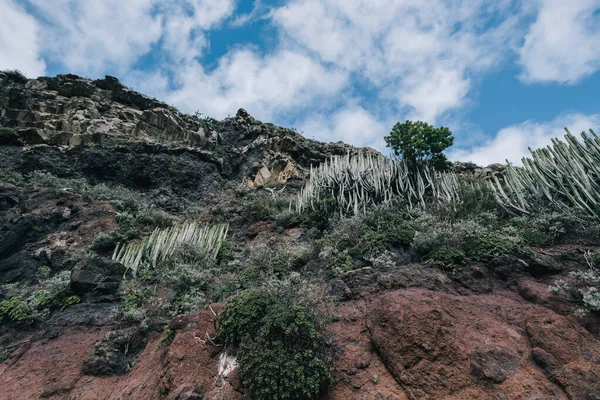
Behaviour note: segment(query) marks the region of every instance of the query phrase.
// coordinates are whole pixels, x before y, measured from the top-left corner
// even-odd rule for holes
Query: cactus
[[[314,208],[315,202],[319,200],[320,193],[324,190],[336,200],[341,214],[356,214],[365,212],[366,208],[375,204],[388,204],[394,200],[403,199],[406,203],[409,209],[419,206],[424,206],[428,201],[439,202],[455,202],[459,201],[457,188],[459,184],[457,176],[453,173],[439,173],[425,166],[412,171],[405,162],[369,154],[362,154],[354,156],[348,154],[344,156],[334,156],[316,168],[311,166],[309,179],[297,196],[295,204],[296,212],[300,213],[308,207]]]
[[[566,129],[565,142],[552,138],[552,145],[536,150],[530,150],[531,157],[522,159],[523,167],[516,167],[508,163],[502,183],[496,176],[491,187],[495,190],[498,201],[508,209],[523,213],[530,213],[542,206],[572,207],[582,211],[589,216],[600,217],[600,138],[591,128],[589,136],[585,132],[581,133],[582,141],[579,140]]]
[[[187,243],[199,246],[212,258],[216,258],[228,231],[228,224],[221,224],[210,226],[202,226],[196,222],[192,221],[164,229],[155,229],[152,234],[143,238],[139,241],[134,241],[122,246],[118,245],[115,249],[112,258],[125,266],[127,270],[131,269],[135,278],[138,274],[140,268],[155,268],[158,263],[167,259],[172,255],[178,245]]]

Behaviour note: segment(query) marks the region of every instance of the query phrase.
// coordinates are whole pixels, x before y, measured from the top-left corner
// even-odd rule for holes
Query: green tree
[[[447,169],[450,163],[442,152],[447,148],[453,144],[454,138],[449,128],[445,127],[436,128],[422,121],[413,122],[408,120],[403,123],[397,123],[392,129],[390,135],[384,138],[387,144],[398,158],[405,160],[410,166],[414,166],[425,163],[430,165],[439,170]]]

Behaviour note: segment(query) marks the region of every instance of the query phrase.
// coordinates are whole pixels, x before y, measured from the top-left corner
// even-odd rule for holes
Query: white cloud
[[[0,69],[17,69],[29,77],[37,77],[44,74],[45,70],[45,62],[40,58],[38,42],[38,25],[35,19],[29,15],[18,5],[11,0],[2,0],[0,4]]]
[[[29,0],[40,19],[44,21],[41,34],[46,55],[50,58],[63,64],[70,72],[96,76],[109,71],[122,75],[126,74],[136,62],[162,40],[162,49],[159,56],[167,63],[179,62],[199,56],[207,43],[203,34],[232,13],[234,8],[234,0],[188,0],[184,1],[168,0],[126,0],[81,1],[75,0]]]
[[[272,18],[288,42],[312,53],[325,63],[332,63],[368,81],[380,90],[382,100],[395,100],[397,110],[408,109],[410,115],[433,123],[447,112],[463,106],[471,86],[470,75],[484,72],[498,64],[513,46],[519,33],[518,24],[522,15],[518,12],[511,14],[508,8],[515,3],[509,0],[490,2],[481,0],[449,1],[440,0],[425,2],[414,0],[400,0],[392,2],[380,0],[291,0],[289,4],[273,11]],[[490,21],[490,15],[494,15],[497,23]]]
[[[520,165],[523,157],[529,156],[529,147],[533,150],[550,145],[552,138],[563,138],[565,134],[564,127],[568,128],[571,133],[575,134],[600,127],[600,114],[585,115],[576,113],[560,116],[551,121],[545,122],[526,121],[522,123],[504,128],[498,132],[494,138],[481,145],[468,150],[457,149],[449,152],[449,158],[453,160],[470,161],[483,166],[498,162],[505,163],[507,159],[512,163]]]
[[[596,13],[600,7],[600,0],[578,0],[574,1],[556,0],[539,0],[540,9],[536,20],[531,26],[525,38],[524,44],[520,51],[520,56],[524,71],[521,77],[524,81],[535,82],[553,82],[573,84],[590,75],[600,68],[600,15]]]
[[[317,114],[309,116],[300,124],[300,129],[305,137],[323,141],[329,141],[333,139],[347,143],[356,143],[360,138],[360,144],[380,151],[386,154],[390,151],[386,149],[383,137],[389,133],[391,125],[382,121],[361,106],[353,104],[348,104],[329,115]]]
[[[213,117],[220,118],[236,112],[238,108],[244,108],[259,119],[270,120],[291,110],[317,104],[318,99],[322,101],[335,94],[346,84],[347,76],[339,71],[325,69],[322,65],[306,56],[292,51],[281,51],[263,57],[248,49],[238,49],[221,58],[215,71],[207,72],[200,63],[193,62],[179,70],[175,84],[180,88],[166,93],[166,99],[188,111],[198,110]]]

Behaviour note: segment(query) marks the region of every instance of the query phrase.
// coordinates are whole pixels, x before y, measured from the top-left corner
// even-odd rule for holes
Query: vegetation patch
[[[307,307],[294,293],[296,289],[289,286],[283,289],[250,289],[230,299],[224,307],[219,317],[219,337],[225,344],[238,346],[238,360],[241,380],[250,398],[258,400],[287,399],[316,399],[321,391],[332,381],[330,374],[325,342],[314,310]]]

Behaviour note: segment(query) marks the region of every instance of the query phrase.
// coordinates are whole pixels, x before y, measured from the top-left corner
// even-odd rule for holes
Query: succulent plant
[[[428,202],[450,202],[459,200],[457,190],[459,183],[457,175],[451,172],[443,173],[437,172],[428,167],[409,168],[405,162],[369,154],[334,156],[314,169],[311,165],[310,177],[296,198],[295,209],[299,213],[309,207],[313,207],[323,192],[333,197],[339,206],[340,214],[357,214],[365,211],[368,206],[376,204],[386,204],[398,199],[403,199],[410,210],[418,205],[424,206]]]
[[[503,182],[495,176],[492,186],[500,203],[507,208],[518,212],[529,213],[544,205],[576,208],[591,216],[600,217],[600,137],[590,128],[590,136],[584,132],[580,133],[583,140],[579,140],[566,129],[565,142],[557,139],[552,139],[552,145],[536,150],[529,149],[532,157],[522,159],[523,167],[515,167],[509,163],[505,171]]]
[[[152,234],[143,238],[139,241],[132,241],[122,246],[117,245],[113,254],[113,259],[123,264],[127,269],[131,269],[135,278],[141,268],[155,268],[158,262],[168,259],[179,245],[186,243],[200,246],[211,257],[216,258],[228,231],[228,224],[221,224],[210,226],[203,226],[194,221],[187,222],[164,229],[156,228]]]

